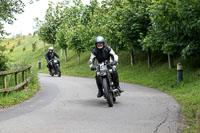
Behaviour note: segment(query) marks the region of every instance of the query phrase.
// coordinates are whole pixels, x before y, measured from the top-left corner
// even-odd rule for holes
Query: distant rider
[[[53,47],[49,47],[48,52],[45,54],[45,58],[48,64],[47,66],[50,72],[52,71],[50,71],[51,69],[51,65],[50,61],[54,59],[55,57],[56,56],[59,60],[60,58],[56,53],[55,51],[54,53]],[[59,66],[60,66],[60,62],[58,61]]]
[[[101,63],[107,60],[110,61],[110,57],[111,57],[113,61],[112,63],[112,67],[113,73],[111,75],[115,86],[120,92],[124,92],[124,91],[119,85],[118,72],[117,74],[116,66],[118,61],[118,57],[115,53],[112,48],[105,44],[105,39],[101,36],[97,36],[95,40],[95,47],[92,51],[90,58],[88,62],[89,65],[91,70],[96,70],[96,66],[95,68],[94,63],[95,59],[97,59],[98,63]],[[97,96],[99,99],[102,95],[103,96],[102,84],[101,83],[100,77],[96,75],[96,81],[98,89],[98,93]]]

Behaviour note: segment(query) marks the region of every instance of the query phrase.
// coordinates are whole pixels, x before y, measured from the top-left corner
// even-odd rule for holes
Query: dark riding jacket
[[[48,61],[51,60],[55,58],[55,55],[57,58],[61,58],[55,53],[57,52],[51,52],[53,53],[48,52],[45,54],[45,58],[47,62]]]
[[[112,60],[118,62],[118,57],[110,46],[106,45],[101,49],[99,49],[96,47],[93,49],[91,54],[90,59],[89,61],[91,62],[90,66],[91,68],[94,64],[95,59],[97,59],[98,63],[101,63],[107,60],[110,61],[110,58],[112,58]]]

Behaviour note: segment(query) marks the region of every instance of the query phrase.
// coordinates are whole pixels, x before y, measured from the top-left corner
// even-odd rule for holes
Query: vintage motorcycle
[[[57,59],[53,59],[49,61],[51,69],[50,67],[50,74],[51,76],[58,75],[58,77],[61,77],[61,72],[58,60]]]
[[[110,107],[112,107],[114,102],[116,101],[116,97],[121,95],[120,94],[120,93],[118,89],[116,88],[115,87],[114,83],[112,79],[111,73],[113,72],[112,69],[112,65],[108,61],[104,61],[106,62],[103,62],[97,65],[96,70],[96,74],[98,77],[99,75],[101,80],[102,86],[102,88],[105,99],[106,99],[109,106]]]

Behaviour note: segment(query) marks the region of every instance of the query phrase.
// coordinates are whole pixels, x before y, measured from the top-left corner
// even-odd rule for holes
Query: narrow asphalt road
[[[44,74],[39,74],[41,86],[41,90],[31,99],[21,104],[6,109],[0,110],[0,133],[176,133],[179,125],[179,115],[180,107],[174,99],[168,95],[157,90],[137,85],[125,83],[121,83],[121,85],[125,90],[121,97],[117,97],[117,103],[111,108],[109,108],[104,98],[96,99],[97,88],[94,79],[63,76],[61,78],[57,77],[50,77],[50,75]]]

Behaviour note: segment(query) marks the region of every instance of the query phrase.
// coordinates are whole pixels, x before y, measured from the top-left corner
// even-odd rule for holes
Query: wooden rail
[[[0,71],[0,76],[2,76],[3,82],[3,86],[2,90],[0,87],[0,93],[3,92],[10,92],[15,90],[19,90],[18,89],[23,87],[23,89],[25,88],[30,80],[30,72],[31,66],[27,66],[19,69],[7,71]],[[15,84],[16,86],[11,87],[7,88],[7,85],[6,76],[10,74],[15,74]],[[18,75],[21,71],[22,73],[22,83],[18,83]],[[27,80],[25,74],[26,70],[28,73]]]

